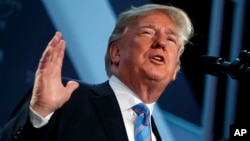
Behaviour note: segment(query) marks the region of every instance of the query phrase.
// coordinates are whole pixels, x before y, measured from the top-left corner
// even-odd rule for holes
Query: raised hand
[[[66,42],[62,39],[62,35],[60,32],[56,32],[56,33],[52,39],[48,44],[39,62],[38,68],[37,68],[35,77],[34,86],[30,103],[31,108],[34,110],[40,115],[44,117],[50,113],[53,112],[59,108],[67,101],[68,101],[72,93],[79,85],[77,82],[73,81],[69,81],[66,85],[66,86],[63,85],[61,79],[61,73],[64,55],[66,46]]]

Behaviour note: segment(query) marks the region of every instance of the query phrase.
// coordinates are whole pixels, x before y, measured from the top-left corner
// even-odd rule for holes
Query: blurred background
[[[116,18],[120,12],[126,10],[132,6],[137,6],[148,3],[170,4],[184,9],[189,15],[194,25],[195,35],[191,40],[194,45],[187,45],[186,49],[181,59],[182,63],[182,67],[176,81],[172,82],[161,97],[156,106],[154,113],[162,135],[165,140],[172,141],[212,141],[229,137],[229,125],[234,124],[245,125],[249,124],[249,105],[250,101],[247,95],[249,86],[249,78],[243,79],[238,79],[229,74],[217,76],[206,74],[201,71],[202,67],[196,63],[200,55],[206,55],[224,58],[227,62],[232,62],[239,58],[242,50],[250,50],[249,36],[250,30],[250,0],[244,0],[142,0],[128,0],[124,1],[120,0],[93,0],[89,1],[81,0],[66,0],[62,1],[56,0],[36,0],[32,1],[28,0],[0,0],[0,128],[6,123],[11,112],[32,85],[35,71],[42,53],[48,42],[56,31],[61,31],[67,43],[67,48],[63,68],[63,76],[78,79],[91,83],[97,83],[105,81],[107,78],[104,66],[104,56],[106,49],[108,38],[113,29]]]

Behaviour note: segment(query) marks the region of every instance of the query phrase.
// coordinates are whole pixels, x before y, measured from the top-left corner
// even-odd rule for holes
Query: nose
[[[165,36],[161,35],[159,35],[155,38],[154,43],[154,48],[162,48],[164,51],[166,46],[167,42],[166,44],[166,40]]]

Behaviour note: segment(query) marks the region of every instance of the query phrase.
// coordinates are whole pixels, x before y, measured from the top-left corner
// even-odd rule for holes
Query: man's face
[[[129,79],[134,79],[152,81],[161,82],[166,85],[171,81],[175,79],[177,63],[178,63],[178,39],[177,34],[176,27],[172,20],[161,13],[155,12],[147,16],[141,17],[129,26],[127,31],[123,38],[116,42],[115,44],[118,48],[117,52],[116,61],[118,65],[118,76],[124,80],[129,82],[128,78]]]

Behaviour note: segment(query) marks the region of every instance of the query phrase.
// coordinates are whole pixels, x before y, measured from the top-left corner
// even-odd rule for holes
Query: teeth
[[[160,61],[163,60],[161,59],[163,58],[157,56],[155,57],[153,58]]]

